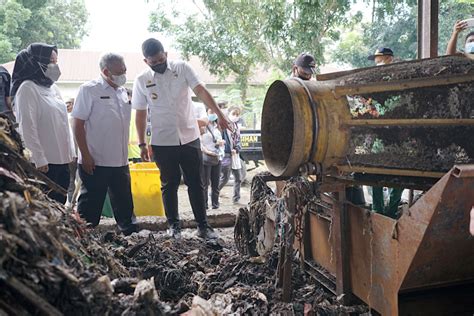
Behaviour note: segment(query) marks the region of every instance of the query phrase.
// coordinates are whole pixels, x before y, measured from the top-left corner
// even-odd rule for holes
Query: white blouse
[[[65,164],[70,163],[73,159],[73,145],[71,142],[71,134],[67,114],[66,105],[61,98],[55,85],[48,87],[38,85],[32,81],[28,80],[21,84],[16,94],[14,103],[14,109],[16,117],[19,123],[19,131],[23,138],[26,148],[30,150],[32,154],[32,161],[38,168],[49,164]]]

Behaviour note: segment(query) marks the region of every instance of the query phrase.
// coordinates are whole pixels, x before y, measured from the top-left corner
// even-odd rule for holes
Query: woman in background
[[[221,132],[218,128],[217,122],[218,116],[210,109],[207,110],[209,123],[204,127],[200,127],[204,130],[201,136],[201,144],[203,156],[203,169],[204,171],[202,175],[203,179],[205,204],[208,210],[208,190],[210,184],[211,186],[211,198],[212,208],[215,209],[219,208],[219,185],[221,169],[221,161],[224,155],[224,143]]]
[[[239,154],[241,150],[240,131],[239,123],[241,111],[240,108],[234,106],[229,109],[229,118],[232,130],[226,130],[221,133],[225,143],[224,156],[222,163],[222,173],[220,181],[219,190],[223,188],[229,180],[231,171],[234,177],[233,192],[232,200],[234,204],[238,204],[240,200],[240,191],[242,179],[241,174],[241,162]]]

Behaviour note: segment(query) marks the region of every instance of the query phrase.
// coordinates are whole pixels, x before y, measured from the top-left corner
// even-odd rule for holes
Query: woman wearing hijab
[[[57,46],[36,43],[30,45],[17,55],[13,71],[11,95],[13,99],[14,109],[19,125],[19,130],[23,138],[25,145],[32,153],[32,161],[38,169],[43,172],[52,180],[67,190],[69,182],[69,172],[68,165],[73,159],[72,145],[66,107],[54,82],[58,80],[60,72],[57,62]],[[66,197],[52,191],[49,196],[61,203],[65,203]]]

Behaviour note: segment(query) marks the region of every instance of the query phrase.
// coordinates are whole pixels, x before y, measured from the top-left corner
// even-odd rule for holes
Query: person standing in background
[[[62,99],[55,84],[61,73],[57,63],[58,57],[56,46],[38,43],[30,45],[19,53],[16,58],[12,77],[13,81],[11,95],[13,99],[15,114],[19,124],[19,131],[22,136],[26,147],[32,152],[32,161],[38,170],[45,173],[48,177],[67,191],[69,184],[69,165],[74,159],[72,140],[67,114],[66,105]],[[48,195],[57,201],[64,204],[67,197],[52,191]]]
[[[404,188],[388,188],[389,192],[389,198],[388,205],[385,207],[384,188],[385,187],[375,186],[372,189],[372,197],[373,201],[372,206],[373,211],[377,213],[382,214],[395,219],[397,216],[398,207],[400,204],[402,195]],[[368,60],[373,60],[376,65],[379,66],[390,64],[394,61],[394,53],[390,48],[382,47],[377,49],[373,55],[368,56]],[[367,106],[371,106],[370,104]]]
[[[224,154],[221,165],[222,171],[219,188],[219,192],[226,185],[230,178],[231,171],[234,177],[233,194],[233,203],[236,204],[240,202],[240,191],[242,179],[241,178],[241,162],[239,154],[241,150],[240,133],[240,128],[238,124],[240,117],[240,108],[234,106],[229,108],[229,119],[231,122],[231,129],[226,129],[222,131],[222,137],[225,141]]]
[[[203,127],[204,131],[201,136],[201,144],[203,155],[203,177],[204,193],[206,209],[208,209],[208,193],[209,185],[211,185],[211,197],[212,209],[216,209],[219,208],[219,189],[221,169],[221,161],[224,156],[224,143],[221,132],[218,128],[217,119],[218,119],[217,115],[210,109],[208,109],[208,118],[209,122],[207,126]]]
[[[458,37],[461,32],[465,30],[469,27],[467,21],[457,21],[454,26],[452,34],[447,46],[446,55],[453,55],[457,54],[457,45]],[[474,31],[471,31],[466,35],[465,39],[465,43],[464,54],[469,55],[474,54]]]
[[[74,193],[76,188],[77,160],[78,147],[73,135],[72,128],[74,119],[71,114],[74,106],[74,98],[68,98],[65,103],[66,103],[69,124],[71,128],[71,136],[72,140],[71,141],[73,145],[73,154],[74,158],[73,161],[69,164],[70,178],[69,186],[68,187],[67,200],[66,204],[69,205],[75,204],[73,202]]]
[[[0,66],[0,113],[5,114],[10,118],[14,118],[12,111],[11,100],[10,95],[11,77],[9,73],[4,67]]]

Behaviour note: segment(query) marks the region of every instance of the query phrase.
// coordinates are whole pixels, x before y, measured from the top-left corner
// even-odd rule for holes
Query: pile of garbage
[[[111,232],[101,237],[106,247],[130,273],[130,277],[117,279],[112,282],[116,295],[121,296],[119,309],[127,306],[128,302],[133,302],[139,288],[145,287],[149,294],[142,294],[143,307],[161,303],[161,310],[171,314],[200,315],[252,314],[257,315],[279,314],[294,315],[336,315],[352,313],[361,314],[367,312],[367,306],[342,306],[334,296],[329,294],[303,273],[295,256],[293,262],[293,298],[290,304],[281,302],[281,290],[275,286],[279,253],[277,248],[268,255],[255,257],[246,256],[242,257],[233,246],[222,242],[204,241],[191,237],[187,238],[185,233],[185,240],[175,241],[168,239],[160,233],[143,232],[126,237]]]
[[[293,297],[290,303],[281,303],[280,298],[280,289],[275,286],[275,273],[278,263],[278,244],[270,254],[263,256],[240,255],[235,246],[222,240],[206,242],[184,232],[184,240],[176,241],[168,239],[164,234],[142,231],[126,237],[114,231],[103,232],[89,229],[68,209],[47,197],[46,190],[59,189],[27,162],[21,140],[10,121],[0,115],[0,287],[2,291],[0,298],[0,314],[15,315],[43,314],[58,315],[219,315],[232,313],[241,314],[270,314],[274,313],[334,315],[344,313],[366,313],[365,306],[344,307],[332,296],[325,292],[302,272],[295,257],[293,264]]]
[[[0,115],[0,285],[2,292],[0,299],[0,310],[12,315],[37,313],[57,315],[64,314],[78,314],[85,315],[101,313],[100,306],[93,304],[101,296],[104,279],[128,276],[128,271],[86,231],[84,226],[73,217],[71,212],[66,210],[63,206],[48,198],[41,189],[48,186],[48,179],[28,163],[24,156],[24,147],[10,120]]]

